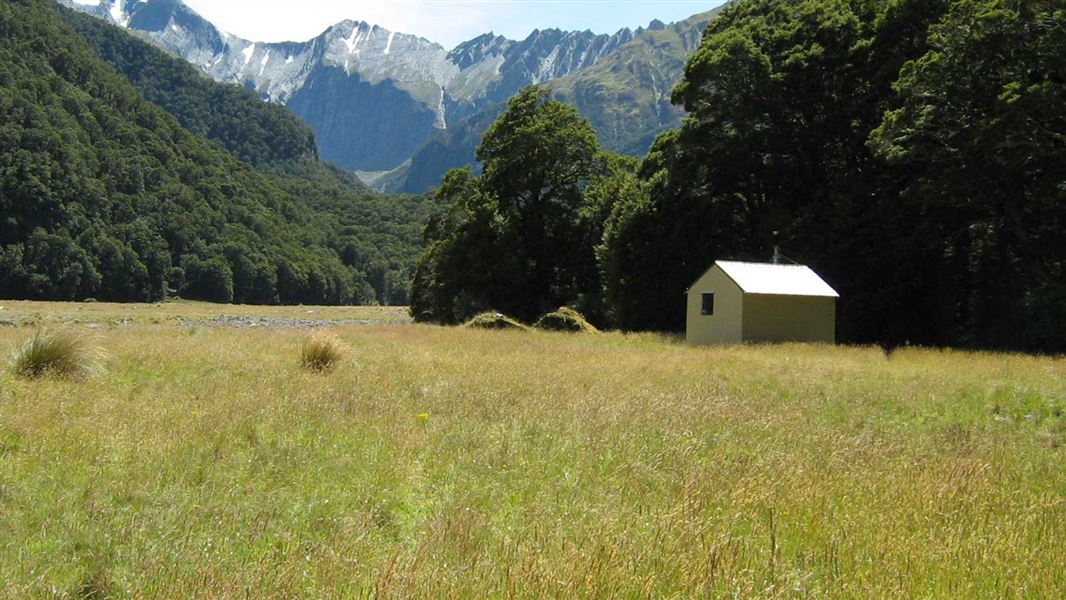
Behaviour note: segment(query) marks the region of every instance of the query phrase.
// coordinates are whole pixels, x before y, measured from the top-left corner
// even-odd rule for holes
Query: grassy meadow
[[[210,326],[216,314],[297,318],[318,310],[314,318],[392,320],[388,309],[249,308],[186,304],[129,307],[0,302],[0,318],[19,324],[0,329],[0,597],[372,597],[535,598],[841,597],[850,598],[1064,597],[1066,588],[1066,360],[1050,358],[911,349],[885,354],[879,349],[793,345],[695,349],[660,336],[492,331],[396,324],[342,325],[326,331],[344,350],[333,369],[302,369],[301,352],[312,332],[291,328]],[[99,369],[82,379],[16,378],[6,357],[35,332],[36,323],[75,333],[95,348]]]

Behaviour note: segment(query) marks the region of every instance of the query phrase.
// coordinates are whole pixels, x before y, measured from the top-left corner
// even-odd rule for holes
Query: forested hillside
[[[280,106],[262,102],[255,92],[233,85],[220,85],[207,78],[187,62],[177,60],[163,51],[121,29],[86,14],[61,6],[54,6],[62,20],[83,37],[95,54],[132,83],[146,99],[170,112],[185,129],[219,143],[238,158],[257,166],[283,162],[296,162],[308,158],[317,158],[313,132],[291,112]]]
[[[280,108],[263,105],[251,95],[200,79],[184,64],[119,31],[81,24],[96,49],[139,84],[137,88],[100,59],[91,47],[55,14],[56,6],[42,0],[16,0],[0,5],[0,296],[57,299],[157,300],[175,292],[189,298],[256,303],[351,303],[404,302],[410,269],[417,252],[422,204],[417,198],[386,198],[359,191],[348,177],[315,161],[313,139],[306,128]],[[267,171],[297,176],[264,175],[226,149]],[[178,118],[144,99],[145,95],[169,108]],[[190,133],[182,124],[214,140]]]
[[[778,243],[788,258],[811,266],[841,292],[838,329],[841,340],[896,345],[909,343],[1066,351],[1066,61],[1066,9],[1056,0],[1017,3],[1004,0],[739,0],[711,22],[672,99],[689,113],[680,128],[660,136],[636,174],[618,161],[610,172],[597,148],[582,146],[560,164],[528,150],[557,143],[555,129],[591,131],[573,123],[575,114],[553,108],[551,100],[513,105],[486,136],[479,151],[487,172],[478,179],[459,171],[447,175],[437,196],[450,208],[427,231],[433,243],[421,262],[412,295],[416,319],[454,322],[491,307],[526,318],[563,302],[589,311],[594,320],[625,329],[677,330],[684,326],[683,292],[716,259],[768,260]],[[530,241],[562,240],[558,254]],[[503,146],[494,142],[503,127],[515,138]],[[498,260],[517,247],[523,249],[515,263]],[[485,274],[505,269],[507,285]],[[510,165],[507,177],[494,176],[496,165]]]
[[[314,133],[309,126],[284,107],[262,101],[255,92],[239,86],[219,83],[207,77],[186,61],[180,60],[123,29],[108,24],[85,13],[58,4],[55,8],[61,18],[85,40],[96,55],[132,83],[146,99],[171,113],[185,129],[218,143],[236,157],[255,166],[260,172],[312,179],[357,190],[365,187],[355,176],[335,166],[319,160]]]

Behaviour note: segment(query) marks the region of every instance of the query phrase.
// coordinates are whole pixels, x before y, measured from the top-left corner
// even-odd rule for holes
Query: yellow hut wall
[[[727,344],[738,344],[743,342],[743,315],[744,295],[738,286],[719,267],[715,266],[702,276],[690,289],[687,295],[687,316],[686,339],[689,344],[698,345]],[[702,295],[706,292],[715,293],[715,310],[712,316],[701,315]]]
[[[835,328],[836,298],[827,297],[788,296],[748,294],[743,297],[742,337],[745,342],[792,342],[835,343]]]

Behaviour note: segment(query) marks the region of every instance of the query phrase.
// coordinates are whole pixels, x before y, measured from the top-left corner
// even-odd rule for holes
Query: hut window
[[[702,293],[702,299],[701,314],[705,316],[712,316],[714,313],[714,293],[712,292]]]

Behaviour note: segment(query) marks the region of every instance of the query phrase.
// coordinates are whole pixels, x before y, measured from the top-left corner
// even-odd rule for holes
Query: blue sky
[[[439,43],[449,49],[460,42],[490,30],[514,39],[525,38],[533,29],[554,27],[580,30],[589,29],[597,33],[612,33],[623,27],[645,25],[655,17],[667,23],[679,20],[722,4],[724,0],[663,0],[657,1],[579,0],[184,0],[187,4],[221,28],[233,34],[256,41],[306,40],[316,35],[332,24],[345,18],[366,21],[394,31],[418,35]]]

